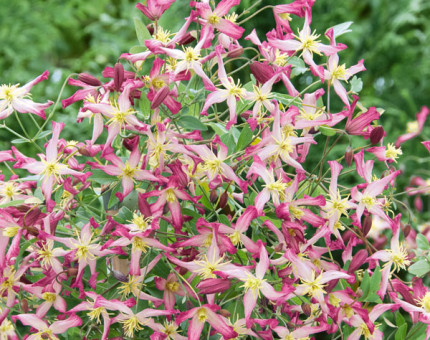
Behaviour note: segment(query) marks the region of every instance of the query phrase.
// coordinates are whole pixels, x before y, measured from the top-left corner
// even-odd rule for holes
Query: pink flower
[[[162,15],[171,5],[171,4],[175,2],[175,0],[147,0],[146,2],[145,0],[146,5],[139,3],[135,7],[140,10],[146,17],[152,21],[158,21],[158,20]]]
[[[101,165],[95,162],[88,163],[94,168],[103,170],[107,174],[121,178],[123,189],[120,199],[122,199],[131,193],[134,187],[134,180],[142,181],[146,180],[156,182],[161,182],[161,179],[155,176],[148,170],[143,170],[140,165],[141,157],[138,142],[134,146],[129,158],[125,163],[111,151],[103,157],[112,163],[112,165]]]
[[[363,192],[359,192],[357,186],[351,189],[351,196],[354,201],[357,202],[356,207],[356,211],[357,219],[360,220],[365,208],[369,213],[370,213],[378,216],[389,221],[389,219],[386,215],[382,208],[381,203],[377,200],[376,196],[381,194],[384,190],[387,185],[396,177],[402,172],[396,171],[381,179],[371,182],[366,188]]]
[[[245,29],[228,20],[221,17],[226,16],[231,8],[232,7],[240,4],[240,0],[222,0],[216,7],[213,11],[208,3],[196,3],[195,5],[198,11],[199,17],[201,18],[200,22],[204,25],[202,32],[207,32],[208,37],[211,41],[214,34],[213,30],[216,29],[220,32],[230,37],[235,40],[240,39]]]
[[[179,324],[186,320],[191,318],[188,329],[188,340],[199,340],[204,326],[207,321],[217,332],[218,332],[226,339],[231,339],[237,337],[238,333],[234,331],[232,327],[226,324],[222,317],[216,313],[220,308],[219,306],[206,304],[199,307],[192,308],[191,310],[182,313],[177,317],[176,322]]]
[[[358,135],[367,136],[371,133],[368,130],[371,122],[380,118],[380,115],[374,106],[370,108],[364,113],[360,114],[353,119],[352,117],[354,112],[356,103],[359,97],[354,96],[354,101],[347,112],[348,118],[345,126],[345,130],[348,134],[353,135]]]
[[[45,197],[48,210],[49,211],[55,206],[55,202],[50,199],[54,184],[61,184],[63,180],[61,176],[64,175],[71,175],[76,177],[83,181],[87,178],[90,173],[83,173],[70,169],[68,165],[61,161],[62,156],[58,157],[58,152],[57,147],[59,135],[61,131],[64,127],[64,123],[60,123],[52,122],[53,130],[51,139],[46,148],[46,155],[39,155],[41,161],[30,160],[20,167],[27,169],[30,173],[41,175],[42,180],[41,189]]]
[[[397,162],[397,158],[401,155],[402,155],[402,150],[398,147],[394,146],[393,144],[389,143],[385,148],[384,146],[378,147],[372,147],[368,149],[366,149],[366,151],[374,154],[379,161],[387,161],[388,163]]]
[[[421,142],[426,148],[430,153],[430,141],[423,141],[425,142]]]
[[[410,122],[407,125],[407,133],[399,137],[396,141],[395,146],[398,147],[403,143],[419,135],[421,132],[424,126],[426,119],[430,112],[428,107],[424,106],[423,105],[420,112],[416,114],[416,121]]]
[[[289,39],[290,35],[288,35],[286,40],[274,39],[269,39],[269,43],[270,45],[283,51],[292,52],[300,52],[306,64],[310,65],[311,70],[313,74],[319,77],[323,80],[324,78],[324,70],[322,66],[317,66],[313,60],[313,53],[320,55],[323,53],[328,56],[332,55],[346,48],[346,46],[342,44],[334,45],[322,45],[318,39],[320,35],[311,32],[309,15],[305,15],[305,22],[302,30],[298,32],[298,36],[294,35],[295,40],[293,39]]]
[[[334,54],[329,57],[328,62],[328,68],[324,72],[324,79],[329,80],[329,85],[333,85],[336,92],[345,105],[348,107],[350,106],[348,97],[347,92],[341,83],[340,80],[347,82],[350,77],[359,72],[366,70],[363,64],[364,60],[360,60],[358,64],[347,69],[346,70],[345,64],[339,65],[339,58],[338,54]]]
[[[227,77],[222,58],[221,54],[219,49],[217,49],[218,71],[218,76],[221,83],[225,89],[218,89],[215,91],[210,93],[207,97],[201,113],[202,114],[207,114],[207,110],[214,104],[226,101],[230,112],[230,120],[227,124],[226,129],[229,130],[232,125],[237,123],[236,104],[237,100],[242,100],[245,94],[245,90],[241,86],[239,81],[236,86],[234,81],[231,77]]]
[[[66,320],[55,321],[50,325],[43,320],[37,316],[33,314],[19,314],[13,318],[20,320],[25,326],[30,326],[36,329],[39,332],[31,334],[27,339],[29,340],[50,339],[58,339],[57,334],[61,334],[66,333],[69,328],[73,327],[77,327],[82,325],[82,321],[79,317],[74,314],[70,315]]]
[[[36,103],[31,100],[26,98],[30,96],[29,92],[34,85],[48,78],[50,72],[46,70],[43,74],[19,88],[19,84],[13,85],[0,85],[0,119],[4,119],[11,115],[14,110],[21,113],[32,113],[39,116],[44,119],[46,119],[44,110],[53,104],[51,100],[44,104]]]

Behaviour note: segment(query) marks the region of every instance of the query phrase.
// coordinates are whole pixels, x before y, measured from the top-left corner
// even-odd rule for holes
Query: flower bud
[[[345,161],[348,167],[351,166],[352,163],[354,158],[354,152],[351,146],[348,146],[345,151],[345,156],[344,154]]]
[[[39,231],[36,227],[32,226],[26,226],[25,228],[28,232],[30,235],[38,237],[37,236],[39,235]]]
[[[264,84],[275,74],[272,68],[268,64],[257,62],[252,62],[254,63],[250,64],[250,68],[251,72],[259,83]]]
[[[222,208],[222,210],[225,206],[226,207],[228,199],[228,193],[226,192],[224,192],[220,197],[217,208]]]
[[[72,267],[70,268],[68,268],[66,272],[67,272],[67,276],[69,277],[73,277],[77,276],[78,270],[78,268]]]
[[[301,306],[301,308],[304,314],[309,317],[312,313],[312,311],[310,305],[305,303],[302,303]]]
[[[230,280],[217,278],[211,278],[213,279],[208,279],[204,280],[199,283],[198,283],[197,287],[199,290],[200,294],[211,294],[223,292],[229,289],[231,285],[231,284]]]
[[[211,203],[213,203],[217,201],[218,197],[217,192],[214,190],[213,189],[210,193],[210,197],[209,198]]]
[[[422,212],[423,208],[423,202],[420,196],[416,196],[414,200],[414,205],[418,212]]]
[[[29,311],[29,310],[27,298],[26,300],[25,298],[21,300],[21,307],[25,314],[26,313]]]
[[[120,91],[121,86],[124,80],[124,69],[122,64],[120,63],[116,63],[114,67],[114,87],[116,91]]]
[[[221,315],[227,318],[231,316],[231,314],[228,310],[224,309],[221,309],[219,312]]]
[[[134,137],[125,138],[123,141],[123,145],[127,150],[132,151],[136,145],[136,143],[139,143],[139,136],[132,136]]]
[[[152,111],[154,109],[161,105],[170,92],[170,90],[168,86],[163,86],[155,95],[152,101],[150,109],[151,107]]]
[[[154,31],[154,26],[152,24],[148,24],[147,26],[146,24],[146,27],[148,31],[150,34],[151,35],[153,35],[155,30]]]
[[[78,80],[79,80],[83,82],[88,85],[93,86],[101,86],[102,84],[100,80],[99,80],[95,77],[89,74],[85,73],[80,73],[78,76]]]
[[[88,151],[86,147],[79,147],[79,149],[78,150],[81,155],[84,156],[90,157],[91,155],[89,151]]]
[[[348,273],[353,273],[359,269],[365,262],[368,256],[368,253],[366,249],[361,249],[356,253],[352,259],[348,269]]]
[[[366,236],[369,232],[372,226],[372,219],[371,215],[368,215],[364,217],[361,227],[363,235],[364,236]]]
[[[407,238],[411,231],[411,226],[409,223],[403,230],[404,237]]]
[[[176,43],[179,45],[185,45],[189,44],[194,41],[196,40],[196,31],[191,31],[187,33]]]
[[[382,126],[377,126],[371,131],[370,136],[370,141],[372,144],[376,144],[379,143],[384,136],[385,134],[385,132]]]
[[[243,53],[243,49],[242,47],[238,47],[232,50],[227,53],[227,57],[232,58],[236,58],[242,55]]]

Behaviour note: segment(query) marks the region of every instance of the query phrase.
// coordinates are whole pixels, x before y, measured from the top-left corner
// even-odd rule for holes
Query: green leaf
[[[400,312],[398,311],[397,310],[395,317],[396,321],[396,325],[399,327],[407,322],[405,320],[404,318]]]
[[[303,59],[296,57],[291,57],[288,62],[289,64],[293,65],[292,71],[290,77],[292,78],[298,75],[305,73],[308,69],[306,66],[306,65],[303,60]]]
[[[236,148],[236,144],[233,137],[231,133],[229,133],[222,135],[220,138],[221,142],[225,144],[227,146],[228,150],[228,155],[230,155],[235,152]]]
[[[420,234],[419,233],[416,237],[416,241],[418,249],[426,250],[430,250],[430,245],[428,240],[424,235]]]
[[[195,130],[206,131],[209,129],[204,124],[200,122],[200,120],[192,116],[185,115],[185,116],[180,117],[177,122],[180,126],[188,130]]]
[[[52,135],[52,131],[44,131],[40,133],[36,140],[38,140],[45,137],[50,135],[51,133]]]
[[[354,76],[351,80],[350,82],[351,88],[350,90],[354,93],[358,93],[362,90],[363,86],[363,83],[361,79],[356,76]]]
[[[145,41],[151,39],[151,35],[146,27],[139,18],[135,17],[134,20],[135,28],[138,40],[141,45],[145,45]]]
[[[21,262],[25,252],[27,249],[29,247],[37,241],[38,241],[38,238],[33,238],[33,239],[20,243],[20,250],[18,255],[15,261],[15,269],[18,269],[18,266],[23,263]]]
[[[134,54],[141,53],[147,51],[147,47],[145,46],[137,45],[132,47],[131,47],[129,51],[130,54]]]
[[[352,30],[348,28],[354,23],[352,21],[348,21],[337,25],[333,27],[333,35],[335,38],[345,33],[352,32]]]
[[[253,138],[253,133],[248,125],[245,125],[239,137],[236,148],[236,151],[240,151],[246,148],[251,142]]]
[[[92,181],[96,182],[100,184],[109,184],[113,182],[114,181],[114,177],[107,174],[103,171],[99,169],[94,169],[90,172],[92,172],[92,174],[89,178],[90,181]]]
[[[395,334],[395,340],[401,340],[405,339],[407,331],[407,324],[405,323],[398,327],[398,328]]]
[[[361,289],[363,293],[362,297],[358,300],[361,301],[378,303],[382,302],[377,294],[378,288],[379,290],[382,275],[379,266],[377,266],[374,271],[374,272],[371,278],[366,270],[365,274],[364,272],[363,278],[361,282]]]
[[[216,134],[220,136],[228,132],[225,128],[225,127],[218,123],[208,123],[208,124]]]
[[[17,139],[13,139],[11,142],[11,143],[16,144],[21,144],[29,142],[27,139],[19,138]]]
[[[24,203],[26,201],[24,200],[13,200],[15,201],[11,201],[0,205],[0,208],[4,208],[14,206],[18,206]]]
[[[429,272],[430,272],[430,263],[426,260],[420,260],[409,267],[409,272],[414,275],[419,277],[423,277],[425,275]]]
[[[277,100],[277,101],[281,103],[285,106],[295,105],[299,103],[299,102],[298,98],[289,96],[289,95],[277,93],[273,92],[273,98]]]
[[[327,126],[321,125],[319,128],[320,133],[326,136],[332,136],[336,135],[337,131],[336,130],[332,128]]]
[[[226,216],[222,214],[220,214],[219,217],[219,222],[227,226],[231,226],[231,223],[227,216]]]

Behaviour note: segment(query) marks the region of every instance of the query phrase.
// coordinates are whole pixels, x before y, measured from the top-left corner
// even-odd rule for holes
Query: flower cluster
[[[275,26],[262,40],[262,33],[241,28],[251,10],[236,15],[232,10],[241,0],[190,1],[191,12],[180,30],[172,34],[157,21],[174,4],[175,0],[148,0],[136,6],[152,23],[147,26],[136,20],[136,28],[141,44],[138,51],[122,54],[114,67],[105,67],[102,80],[85,73],[67,81],[80,89],[62,102],[63,108],[79,103],[78,123],[93,125],[93,135],[84,141],[67,141],[60,137],[65,124],[52,121],[52,134],[44,146],[37,144],[49,135],[42,131],[54,116],[56,105],[42,124],[37,119],[45,119],[44,111],[54,103],[38,104],[27,97],[32,86],[48,77],[48,71],[23,87],[7,85],[0,86],[0,119],[5,119],[2,126],[41,152],[34,158],[15,147],[0,152],[3,174],[0,179],[0,339],[21,339],[97,338],[102,339],[144,338],[149,339],[310,339],[315,333],[337,335],[347,339],[381,339],[383,332],[396,333],[396,339],[407,333],[407,313],[418,327],[430,332],[430,292],[418,275],[409,283],[407,271],[416,256],[428,266],[430,227],[422,235],[404,226],[395,188],[401,172],[394,167],[402,155],[401,144],[420,134],[430,110],[424,108],[394,144],[385,142],[386,134],[379,122],[382,111],[374,107],[365,108],[347,81],[365,69],[363,60],[350,67],[340,62],[341,51],[347,47],[338,41],[349,29],[350,22],[330,28],[322,35],[311,29],[313,0],[297,0],[286,5],[266,6],[260,10],[273,9]],[[7,117],[14,113],[19,123],[24,112],[41,117],[30,116],[39,131],[32,138],[24,128],[21,134],[8,125]],[[429,180],[415,177],[405,192],[416,197],[415,207],[422,210],[421,196],[429,193]],[[250,70],[250,82],[232,77],[240,69]],[[383,313],[397,310],[395,321],[383,324]],[[330,100],[344,107],[339,113],[331,110]],[[423,252],[415,254],[411,251],[419,241]],[[305,85],[297,80],[302,76],[311,80]],[[347,141],[344,156],[337,153]]]

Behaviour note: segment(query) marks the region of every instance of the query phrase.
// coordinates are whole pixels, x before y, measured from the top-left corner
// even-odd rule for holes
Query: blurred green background
[[[22,0],[16,1],[0,0],[0,83],[24,83],[48,69],[51,74],[50,79],[35,87],[32,93],[36,101],[55,100],[63,81],[70,73],[88,72],[99,77],[104,67],[113,65],[121,53],[128,52],[131,47],[138,44],[134,28],[133,17],[146,18],[135,8],[136,0]],[[415,115],[421,106],[429,104],[430,82],[430,20],[430,2],[426,0],[353,0],[338,2],[331,0],[317,0],[313,10],[312,28],[322,35],[327,28],[348,21],[353,21],[352,32],[339,37],[339,41],[348,45],[348,49],[340,53],[342,63],[349,67],[364,58],[367,71],[358,75],[364,81],[360,101],[366,106],[375,106],[386,109],[381,121],[388,134],[386,141],[394,142],[398,135],[405,133],[407,121],[415,120]],[[404,185],[412,173],[429,178],[430,174],[428,167],[428,153],[419,142],[423,140],[419,137],[403,145],[402,168],[406,173]],[[79,103],[59,112],[54,119],[68,123],[63,137],[82,140],[90,137],[91,126],[86,122],[78,126],[75,121]],[[164,16],[160,25],[173,31],[180,27],[189,10],[188,1],[178,0]],[[245,23],[246,35],[256,28],[260,38],[264,41],[264,33],[274,28],[273,11],[267,9],[251,20]],[[10,136],[2,131],[0,137],[1,149],[9,148]],[[242,4],[234,10],[239,13],[254,4],[256,0],[242,0]],[[257,8],[288,2],[263,0]],[[71,95],[76,88],[66,87],[62,99]],[[249,78],[249,71],[245,69],[240,76],[244,81]],[[430,139],[428,123],[422,138]],[[298,83],[306,83],[306,79],[299,79]],[[14,117],[9,117],[9,123],[13,124]],[[423,169],[417,171],[418,164]],[[340,155],[344,149],[338,149]],[[80,131],[81,136],[75,134]]]

